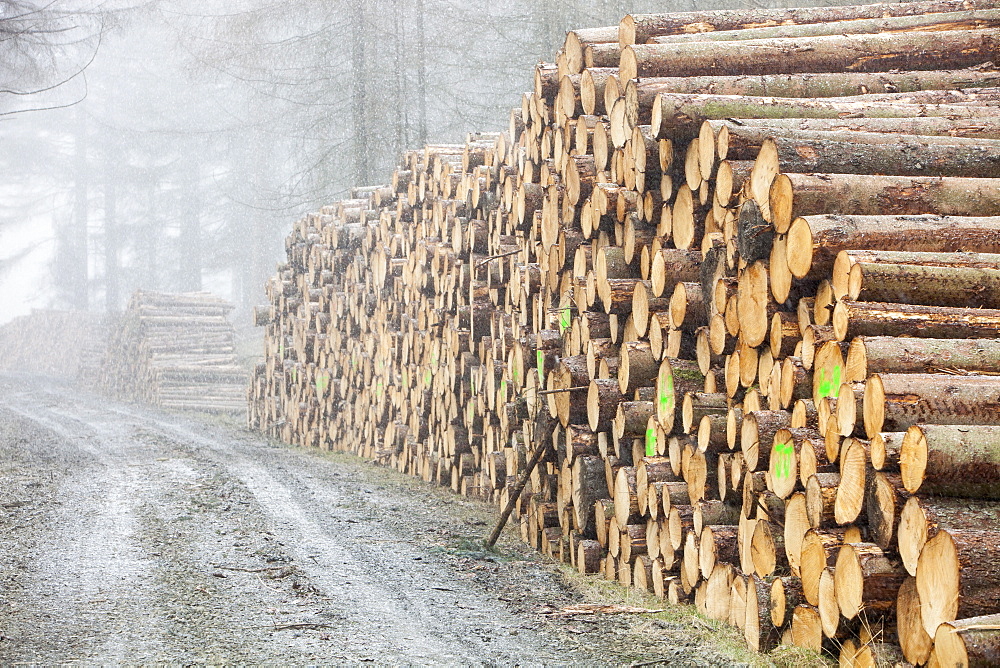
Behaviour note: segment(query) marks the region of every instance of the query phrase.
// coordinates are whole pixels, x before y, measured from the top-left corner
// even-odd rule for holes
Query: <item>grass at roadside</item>
[[[681,626],[697,644],[712,644],[719,652],[731,657],[734,662],[741,662],[755,668],[774,666],[781,668],[834,665],[832,661],[813,652],[792,646],[781,646],[769,655],[755,653],[748,648],[740,631],[729,624],[705,618],[697,613],[693,605],[672,605],[651,594],[625,587],[596,575],[583,575],[569,565],[562,565],[561,569],[566,580],[586,598],[594,603],[609,603],[663,611],[650,613],[649,619],[665,622],[669,628]]]

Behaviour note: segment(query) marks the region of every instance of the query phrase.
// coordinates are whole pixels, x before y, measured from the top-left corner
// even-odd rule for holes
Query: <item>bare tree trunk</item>
[[[120,243],[117,216],[117,187],[119,177],[117,167],[120,161],[115,139],[109,138],[105,147],[104,182],[103,188],[104,202],[104,263],[105,309],[109,312],[118,312],[121,307],[119,253]]]
[[[139,259],[139,288],[155,289],[159,287],[159,236],[157,192],[159,183],[156,175],[150,174],[146,177],[150,180],[146,185],[146,191],[147,203],[145,219],[139,226],[139,236],[137,244],[137,251]]]
[[[351,65],[353,89],[352,94],[352,114],[354,166],[354,183],[366,185],[369,181],[370,158],[369,133],[367,122],[367,75],[365,65],[365,28],[366,24],[365,7],[363,0],[358,0],[352,4],[352,46]]]
[[[403,22],[401,21],[402,9],[400,0],[393,0],[392,7],[393,32],[395,36],[393,43],[394,81],[394,98],[393,103],[396,109],[400,112],[394,120],[393,125],[394,130],[392,151],[394,155],[400,155],[407,147],[405,135],[407,120],[405,113],[406,106],[405,87],[404,83],[405,64],[402,54],[404,39]]]
[[[87,135],[88,131],[84,109],[79,105],[75,111],[76,125],[74,166],[75,178],[73,219],[66,238],[62,240],[65,245],[64,261],[56,268],[67,289],[67,297],[70,304],[75,309],[86,310],[88,305],[88,263],[87,240],[88,204],[88,169],[87,158],[88,146]]]
[[[417,48],[416,55],[418,72],[417,79],[417,103],[418,107],[417,128],[417,144],[423,146],[427,141],[427,61],[424,24],[424,15],[425,9],[424,0],[416,0],[416,14]]]
[[[196,161],[185,170],[184,181],[184,208],[181,226],[180,247],[181,252],[180,263],[180,286],[183,291],[200,291],[202,287],[201,274],[202,267],[201,213],[202,206],[200,180],[200,164]]]
[[[257,206],[253,209],[251,221],[252,226],[250,251],[251,256],[246,264],[250,267],[250,280],[243,288],[241,310],[247,311],[258,302],[258,297],[272,266],[272,237],[276,231],[269,229],[267,214],[261,206]],[[267,182],[268,176],[273,171],[263,136],[259,133],[255,139],[250,157],[254,166],[252,184],[253,192],[256,196],[251,202],[260,202],[263,193],[273,192],[272,186]]]

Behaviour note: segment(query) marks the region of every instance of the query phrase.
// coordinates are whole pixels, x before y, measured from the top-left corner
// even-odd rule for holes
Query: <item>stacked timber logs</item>
[[[210,293],[167,293],[136,291],[112,332],[100,376],[100,387],[111,396],[166,408],[212,412],[242,412],[245,408],[246,372],[236,364],[233,328],[227,317],[234,306]]]
[[[733,623],[759,652],[787,643],[835,653],[847,665],[872,665],[877,660],[979,665],[995,662],[1000,598],[1000,284],[1000,74],[993,68],[1000,17],[993,2],[949,0],[883,5],[628,16],[616,27],[571,31],[554,64],[541,64],[505,131],[406,153],[389,185],[366,188],[297,222],[286,242],[287,261],[266,286],[270,303],[256,314],[266,328],[266,355],[250,383],[250,426],[294,443],[349,451],[513,509],[524,540],[556,558],[676,602],[691,601],[707,616]]]
[[[70,382],[76,380],[92,381],[103,354],[106,335],[100,316],[95,314],[77,311],[33,310],[30,314],[18,317],[0,327],[0,349],[4,350],[0,358],[0,371],[13,374],[44,375]]]

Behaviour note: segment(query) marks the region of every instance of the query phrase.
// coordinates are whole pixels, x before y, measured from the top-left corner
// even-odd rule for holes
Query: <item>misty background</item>
[[[503,130],[521,92],[531,90],[534,64],[553,60],[568,29],[617,24],[624,13],[824,4],[820,2],[659,1],[575,0],[464,2],[456,0],[186,0],[98,2],[0,0],[0,324],[37,307],[119,312],[135,289],[174,291],[209,290],[236,303],[238,324],[252,305],[263,302],[263,284],[284,255],[283,238],[299,215],[345,196],[351,186],[387,183],[402,151],[429,143],[460,143],[467,132]]]

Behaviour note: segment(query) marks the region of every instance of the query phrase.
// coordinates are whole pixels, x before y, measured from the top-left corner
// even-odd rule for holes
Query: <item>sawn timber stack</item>
[[[103,390],[112,396],[131,401],[138,401],[165,408],[214,412],[241,412],[245,394],[246,372],[236,363],[233,328],[227,317],[234,306],[210,293],[168,293],[136,291],[112,332],[98,382]]]
[[[851,666],[879,660],[987,666],[997,660],[1000,583],[1000,94],[997,88],[997,6],[992,2],[947,2],[629,16],[617,27],[571,31],[554,64],[541,64],[505,130],[406,153],[387,185],[362,188],[296,223],[286,242],[287,260],[266,286],[270,303],[256,314],[267,330],[265,358],[250,383],[250,426],[292,443],[349,451],[504,507],[535,449],[548,448],[514,507],[523,539],[553,557],[676,602],[692,601],[704,615],[736,624],[759,652],[787,642],[833,653]]]

